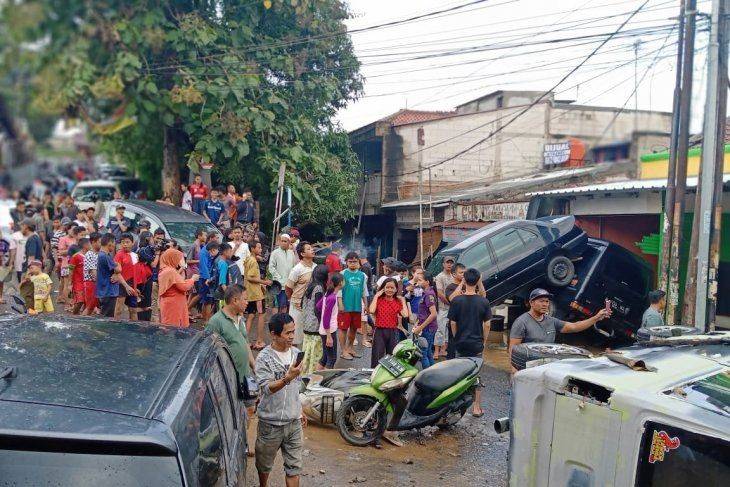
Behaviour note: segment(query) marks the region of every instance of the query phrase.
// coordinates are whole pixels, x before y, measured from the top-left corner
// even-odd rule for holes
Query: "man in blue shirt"
[[[120,241],[122,234],[129,232],[131,229],[132,224],[130,219],[124,216],[125,208],[122,204],[116,208],[116,212],[115,216],[111,218],[107,225],[109,231],[115,238],[116,242]]]
[[[212,296],[210,292],[209,283],[211,276],[211,268],[212,262],[219,253],[220,245],[216,242],[210,242],[205,246],[201,247],[199,254],[199,261],[198,265],[199,279],[197,287],[198,296],[200,296],[199,301],[202,307],[203,320],[206,322],[210,319],[212,312],[211,306],[212,302]]]
[[[113,318],[114,314],[117,296],[119,295],[119,285],[118,280],[122,277],[119,275],[121,271],[118,265],[114,260],[114,256],[116,244],[115,238],[110,232],[101,236],[101,250],[98,254],[96,290],[96,295],[99,301],[102,316]]]
[[[211,190],[211,199],[204,203],[204,215],[215,225],[219,225],[225,210],[225,206],[219,199],[219,190]]]

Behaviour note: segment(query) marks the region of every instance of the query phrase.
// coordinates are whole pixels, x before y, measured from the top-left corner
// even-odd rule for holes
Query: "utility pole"
[[[638,129],[638,57],[639,49],[642,43],[640,39],[637,39],[634,43],[633,47],[634,47],[635,60],[634,61],[634,125],[633,129],[635,133]]]
[[[708,324],[714,323],[714,303],[716,295],[716,282],[710,290],[709,283],[716,280],[716,267],[712,273],[711,267],[719,258],[719,242],[720,224],[722,217],[722,202],[724,154],[724,137],[727,102],[728,78],[728,22],[727,15],[730,11],[730,0],[713,0],[711,16],[711,26],[707,60],[708,70],[706,102],[703,129],[702,157],[701,161],[702,175],[699,181],[695,214],[700,216],[696,219],[698,225],[693,230],[693,242],[697,240],[696,254],[691,254],[696,272],[694,309],[689,309],[688,313],[693,313],[694,325],[702,331],[706,330]],[[710,314],[708,318],[708,298],[712,303],[709,307]]]
[[[684,33],[684,18],[685,0],[681,0],[680,6],[675,83],[673,98],[672,122],[669,155],[668,173],[664,204],[664,216],[662,224],[662,243],[659,267],[659,288],[669,294],[669,268],[672,237],[672,225],[674,213],[677,148],[679,125],[679,106],[682,83],[682,72]]]
[[[424,256],[423,233],[423,203],[422,199],[423,189],[423,170],[422,159],[423,151],[422,149],[417,152],[418,162],[418,189],[419,211],[419,249],[420,265],[422,269],[424,266]],[[424,131],[423,127],[419,127],[417,134],[417,139],[419,147],[425,145],[424,135]]]
[[[696,19],[696,0],[687,0],[684,13],[685,17],[685,45],[683,53],[682,78],[682,86],[679,107],[679,125],[677,149],[676,183],[669,268],[669,285],[667,317],[667,323],[671,325],[676,324],[680,314],[679,303],[680,255],[682,247],[683,227],[685,206],[688,150],[691,107],[692,83]]]

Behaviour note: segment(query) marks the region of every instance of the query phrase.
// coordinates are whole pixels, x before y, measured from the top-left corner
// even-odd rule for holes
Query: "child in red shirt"
[[[120,318],[122,307],[126,305],[129,312],[129,319],[134,321],[137,320],[137,298],[139,294],[136,288],[135,275],[135,265],[137,261],[137,255],[132,252],[133,242],[133,237],[126,233],[121,236],[120,243],[121,248],[115,256],[114,261],[120,266],[121,276],[124,282],[120,282],[120,293],[118,297],[115,312],[115,319]]]
[[[83,238],[79,240],[79,245],[70,247],[69,252],[70,257],[68,264],[71,276],[73,303],[72,313],[77,316],[83,308],[85,303],[84,284],[84,256],[91,246],[89,238]]]

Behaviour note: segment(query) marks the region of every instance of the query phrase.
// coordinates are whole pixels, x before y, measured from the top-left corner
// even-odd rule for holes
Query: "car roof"
[[[567,378],[573,378],[599,385],[623,395],[640,395],[646,401],[650,394],[657,398],[664,392],[692,379],[727,370],[730,365],[730,332],[713,332],[713,334],[677,337],[646,345],[639,345],[617,350],[625,357],[632,360],[642,360],[647,366],[657,369],[651,372],[637,371],[627,366],[610,360],[605,356],[592,359],[574,359],[564,360],[519,372],[527,375],[544,374],[546,382],[553,388],[562,388]]]
[[[76,184],[75,187],[93,187],[97,186],[108,187],[112,187],[116,188],[118,185],[118,181],[106,180],[90,180],[86,181],[82,181]]]
[[[109,206],[116,206],[121,204],[129,208],[136,207],[147,211],[153,214],[159,218],[164,222],[183,222],[210,223],[207,219],[201,215],[181,208],[177,206],[146,200],[115,200],[107,203]]]
[[[72,407],[148,418],[152,417],[168,387],[177,374],[189,374],[192,361],[185,358],[213,344],[211,337],[203,332],[149,324],[56,315],[31,316],[12,315],[0,317],[0,367],[17,367],[17,377],[5,381],[5,386],[0,389],[0,402],[9,401]]]

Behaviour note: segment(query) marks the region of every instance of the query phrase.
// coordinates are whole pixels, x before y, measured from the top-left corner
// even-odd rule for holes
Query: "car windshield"
[[[95,195],[102,201],[111,201],[114,197],[115,188],[111,187],[98,187],[100,186],[93,187],[80,187],[75,189],[73,193],[73,198],[79,202],[92,202],[93,195]]]
[[[220,232],[213,224],[206,222],[165,222],[165,226],[171,238],[177,241],[182,246],[190,246],[195,239],[195,235],[198,229],[203,228],[207,233],[216,232],[220,234]]]
[[[142,485],[153,485],[157,487],[179,486],[182,482],[176,458],[172,456],[136,456],[103,454],[73,453],[57,451],[22,451],[0,449],[0,469],[3,485],[45,485],[77,487],[111,485],[118,487],[136,487]]]

